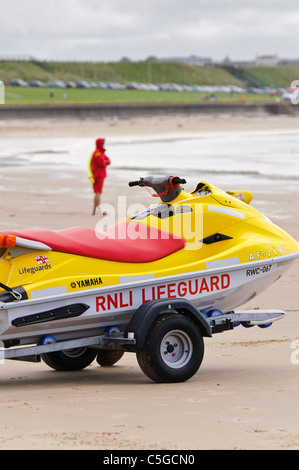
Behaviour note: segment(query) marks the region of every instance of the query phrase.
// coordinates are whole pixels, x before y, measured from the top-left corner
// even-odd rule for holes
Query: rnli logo
[[[45,256],[36,256],[35,258],[38,264],[40,265],[49,263],[49,259]]]

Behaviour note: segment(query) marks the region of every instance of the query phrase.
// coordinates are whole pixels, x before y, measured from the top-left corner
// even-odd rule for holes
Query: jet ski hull
[[[0,303],[0,340],[6,345],[39,343],[44,336],[53,335],[57,341],[73,339],[103,334],[107,329],[116,326],[120,331],[124,331],[138,307],[144,303],[153,300],[183,298],[187,300],[205,315],[215,309],[227,312],[245,304],[263,291],[279,278],[288,269],[299,254],[299,252],[289,255],[255,262],[217,266],[206,270],[161,277],[153,277],[137,280],[134,276],[121,279],[122,283],[105,287],[103,286],[86,290],[70,293],[47,296],[35,299],[30,299],[18,302]]]

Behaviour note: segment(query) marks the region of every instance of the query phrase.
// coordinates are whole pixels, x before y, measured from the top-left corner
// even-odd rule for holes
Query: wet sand
[[[299,130],[299,116],[283,115],[272,115],[264,113],[254,114],[249,116],[225,113],[221,114],[208,114],[170,115],[121,119],[116,116],[112,119],[74,119],[70,118],[60,119],[22,119],[0,120],[0,137],[51,137],[70,137],[75,136],[94,137],[100,135],[111,137],[138,135],[163,135],[167,134],[174,135],[182,134],[187,135],[203,132],[212,132],[266,130],[276,131],[283,130]]]
[[[284,309],[288,315],[268,329],[239,327],[205,340],[205,357],[197,374],[187,382],[180,384],[153,384],[140,370],[134,354],[126,353],[116,365],[110,368],[102,368],[95,363],[83,371],[74,373],[54,372],[43,363],[36,364],[8,361],[0,367],[1,403],[0,449],[145,449],[149,450],[236,449],[299,449],[298,395],[299,381],[299,341],[299,260],[287,273],[264,293],[247,304],[247,308]],[[55,229],[78,225],[95,226],[97,218],[91,216],[92,193],[85,175],[78,169],[62,177],[55,169],[46,175],[40,168],[15,168],[3,167],[0,172],[2,229],[44,228]],[[0,138],[46,136],[104,136],[168,134],[229,131],[298,129],[299,119],[286,116],[269,116],[254,118],[219,117],[205,120],[179,117],[142,120],[93,122],[72,120],[60,122],[42,121],[38,122],[24,121],[0,123]],[[257,191],[254,195],[253,205],[262,210],[276,223],[299,240],[298,205],[298,190],[284,188],[283,194],[273,186],[273,192],[267,194]],[[133,201],[132,194],[120,175],[111,170],[110,175],[121,193]],[[115,189],[107,184],[103,200],[116,204]],[[138,201],[148,205],[147,192]],[[44,194],[45,183],[52,192]]]

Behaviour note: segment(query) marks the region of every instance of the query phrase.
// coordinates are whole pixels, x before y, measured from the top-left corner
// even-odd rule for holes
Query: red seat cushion
[[[145,225],[134,221],[124,222],[112,227],[105,232],[99,232],[87,227],[76,227],[57,231],[43,230],[27,230],[21,231],[1,232],[5,235],[14,235],[18,237],[43,243],[47,245],[54,251],[68,253],[101,259],[123,262],[143,263],[157,260],[167,256],[185,247],[185,240],[169,233]]]

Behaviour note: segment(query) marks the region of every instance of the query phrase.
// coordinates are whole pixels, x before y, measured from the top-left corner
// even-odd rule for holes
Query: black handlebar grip
[[[141,182],[141,180],[137,180],[139,181],[133,181],[128,183],[130,187],[137,186],[139,186]]]
[[[181,184],[186,184],[186,180],[184,179],[179,178],[181,177],[173,177],[172,182],[174,185]]]

